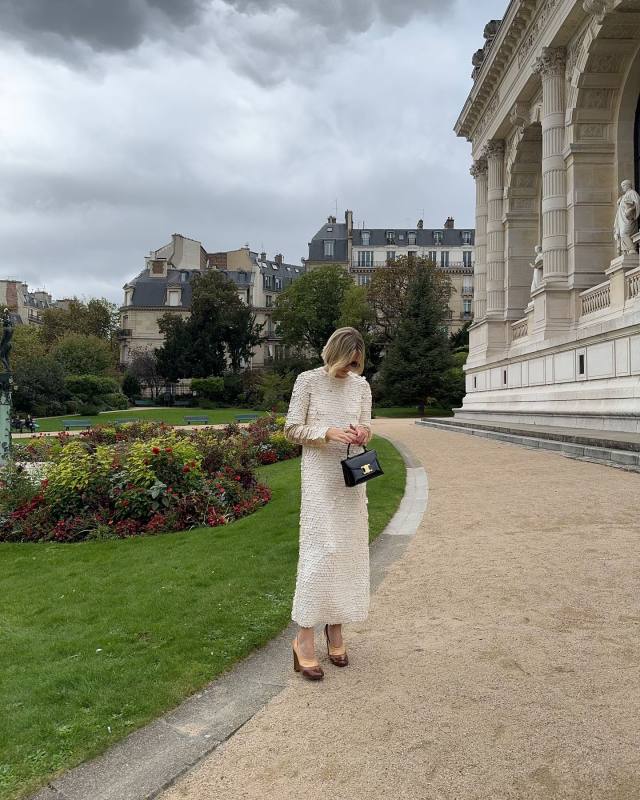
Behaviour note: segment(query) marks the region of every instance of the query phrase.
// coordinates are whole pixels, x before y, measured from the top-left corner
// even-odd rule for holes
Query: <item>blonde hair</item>
[[[358,360],[358,368],[353,371],[362,376],[365,363],[365,349],[363,337],[359,331],[352,327],[343,327],[335,330],[324,345],[321,355],[330,375],[335,378],[337,371],[348,366],[354,360]]]

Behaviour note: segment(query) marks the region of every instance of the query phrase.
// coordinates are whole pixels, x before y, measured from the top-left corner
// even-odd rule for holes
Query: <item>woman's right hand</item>
[[[357,434],[355,431],[348,429],[344,429],[336,427],[330,427],[325,434],[325,438],[330,441],[336,441],[348,444],[355,444],[357,440]]]

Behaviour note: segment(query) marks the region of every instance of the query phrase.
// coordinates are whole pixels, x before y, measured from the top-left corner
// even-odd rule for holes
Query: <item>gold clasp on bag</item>
[[[364,474],[368,474],[373,471],[370,464],[365,464],[361,466],[361,470],[362,470]]]

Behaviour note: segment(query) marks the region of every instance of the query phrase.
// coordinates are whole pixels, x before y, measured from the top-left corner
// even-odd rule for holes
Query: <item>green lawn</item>
[[[95,416],[73,415],[67,415],[55,417],[37,417],[40,432],[63,431],[63,420],[87,419],[93,424],[101,423],[106,424],[115,419],[122,419],[129,418],[160,421],[173,425],[184,425],[184,416],[207,416],[210,424],[229,423],[235,421],[235,416],[245,414],[257,414],[261,416],[267,412],[258,410],[232,407],[211,409],[175,407],[153,409],[145,408],[134,408],[119,411],[105,412]]]
[[[82,762],[180,702],[243,657],[278,634],[289,623],[297,562],[300,490],[298,458],[259,468],[260,477],[273,488],[273,500],[254,514],[224,527],[124,540],[67,544],[0,544],[0,800],[26,797],[54,774]],[[370,538],[375,538],[393,515],[404,491],[405,467],[400,456],[389,442],[377,436],[372,439],[386,474],[368,483]]]
[[[419,413],[417,407],[414,406],[410,407],[375,407],[375,417],[396,418],[444,417],[453,416],[453,412],[451,409],[437,408],[425,408],[424,414]]]

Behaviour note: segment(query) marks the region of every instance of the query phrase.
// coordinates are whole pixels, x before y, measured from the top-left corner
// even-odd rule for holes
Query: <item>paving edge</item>
[[[515,434],[483,428],[476,428],[469,425],[462,426],[449,423],[440,423],[433,420],[416,420],[415,424],[455,433],[461,433],[526,447],[534,449],[549,450],[571,458],[591,462],[632,472],[640,472],[640,453],[633,451],[573,443],[538,437]]]
[[[53,779],[29,800],[153,800],[235,733],[275,696],[285,688],[290,678],[290,643],[298,627],[292,621],[286,629],[171,711],[117,743],[103,754]],[[428,487],[426,470],[405,445],[385,434],[385,438],[400,452],[406,467],[405,491],[398,509],[386,527],[370,545],[370,578],[372,593],[383,580],[389,566],[402,556],[407,545],[417,530],[428,503]]]

